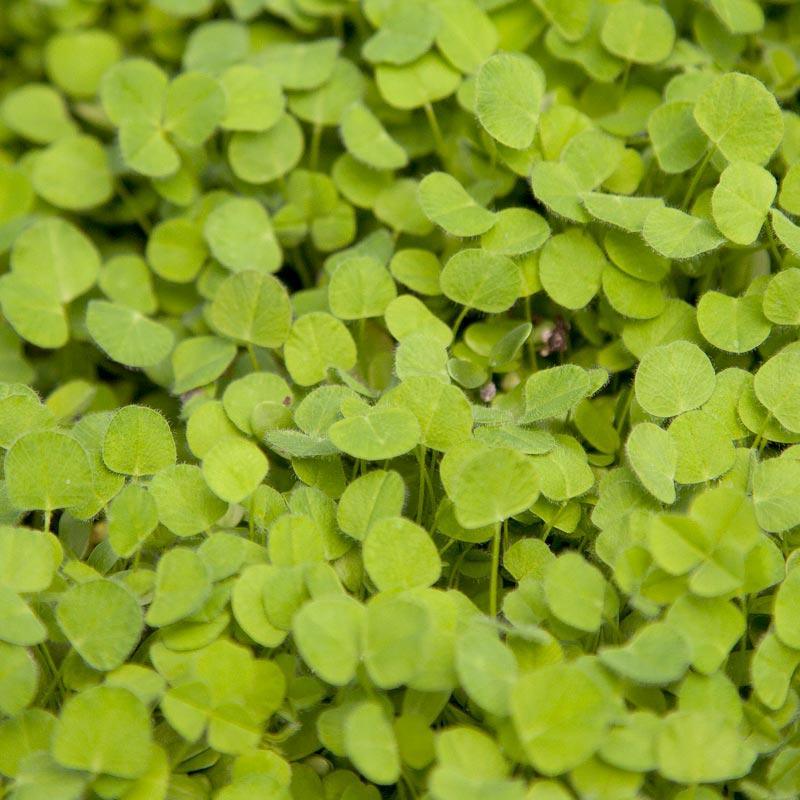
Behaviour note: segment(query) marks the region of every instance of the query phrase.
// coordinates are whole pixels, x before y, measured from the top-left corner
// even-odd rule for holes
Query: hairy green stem
[[[706,153],[702,160],[695,171],[683,199],[681,206],[684,210],[688,210],[689,206],[697,188],[715,152],[716,148],[712,146]]]
[[[492,560],[490,580],[489,614],[493,619],[497,617],[498,603],[498,592],[500,560],[501,523],[497,522],[492,542]]]

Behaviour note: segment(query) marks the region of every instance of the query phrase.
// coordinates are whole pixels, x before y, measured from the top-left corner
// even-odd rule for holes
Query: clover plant
[[[23,800],[787,800],[800,796],[800,241],[800,5],[790,0],[3,0],[0,20],[0,798]]]

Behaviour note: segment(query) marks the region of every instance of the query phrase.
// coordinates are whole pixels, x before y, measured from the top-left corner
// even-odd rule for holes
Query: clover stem
[[[509,522],[507,517],[503,523],[503,554],[509,549]]]
[[[459,329],[461,325],[469,310],[469,306],[464,306],[456,318],[452,328],[453,332],[453,339],[455,340]]]
[[[615,428],[618,434],[621,434],[629,413],[633,397],[633,391],[630,385],[625,390],[626,394],[623,403],[619,408],[618,415],[615,425]]]
[[[249,538],[252,542],[255,538],[255,491],[251,495],[248,508],[248,516]]]
[[[528,360],[531,366],[531,368],[535,373],[539,368],[539,364],[536,358],[536,345],[532,332],[525,343],[528,351]],[[525,296],[525,319],[533,325],[533,312],[531,308],[531,297],[529,294]]]
[[[44,520],[43,529],[45,532],[49,532],[51,527],[52,511],[48,508],[44,513]]]
[[[711,147],[706,153],[699,165],[695,171],[688,187],[681,206],[684,210],[688,209],[691,201],[711,159],[715,153],[716,147]]]
[[[775,259],[779,269],[782,268],[783,260],[780,254],[771,223],[769,221],[765,223],[765,227],[767,234],[769,249]]]
[[[53,687],[48,687],[46,694],[47,698],[52,691],[52,690],[56,688],[61,681],[61,668],[56,666],[54,661],[50,653],[46,643],[41,643],[37,648],[52,676]]]
[[[39,702],[41,706],[46,706],[53,692],[61,686],[63,687],[62,671],[66,662],[66,654],[60,664],[56,669],[51,681],[40,698]],[[63,692],[59,692],[59,694],[63,694]]]
[[[299,247],[295,246],[292,250],[294,257],[294,266],[300,278],[304,288],[311,288],[313,285],[313,277],[311,272],[303,257]]]
[[[631,72],[632,62],[628,60],[625,65],[621,85],[621,90],[624,95],[627,88]]]
[[[752,449],[757,449],[759,455],[762,453],[768,441],[765,435],[768,427],[772,419],[772,413],[770,412],[766,417],[764,422],[752,445]]]
[[[412,800],[416,800],[419,796],[407,772],[404,770],[401,775],[402,785],[404,785],[408,792]]]
[[[498,599],[499,568],[500,554],[501,524],[499,521],[496,525],[492,543],[492,560],[490,578],[489,614],[493,619],[497,617]]]
[[[365,336],[366,322],[366,318],[363,317],[358,320],[357,331],[357,356],[359,371],[364,382],[368,384],[367,370],[367,366],[365,354],[365,348],[366,340]]]
[[[442,548],[439,552],[440,557],[445,553],[456,543],[457,539],[449,539]]]
[[[541,541],[546,542],[549,535],[555,525],[566,507],[566,501],[563,501],[558,510],[544,528]]]
[[[318,124],[315,124],[312,129],[309,156],[309,164],[310,170],[315,171],[318,165],[322,132],[322,126]]]
[[[259,371],[259,364],[255,350],[253,344],[249,341],[246,346],[247,351],[252,365],[255,371]]]
[[[461,552],[455,562],[448,583],[448,588],[453,588],[457,586],[458,582],[458,576],[461,565],[472,548],[473,544],[468,544]]]
[[[125,185],[122,180],[117,180],[116,185],[124,204],[128,209],[142,230],[149,236],[152,230],[152,226],[143,214],[138,204]]]
[[[431,501],[431,503],[435,505],[435,492],[433,483],[431,477],[431,472],[435,473],[437,468],[436,457],[436,453],[434,450],[430,450],[431,460],[430,469],[425,469],[425,479]]]
[[[437,118],[434,110],[430,103],[426,103],[424,106],[424,110],[435,142],[437,152],[443,157],[445,150],[445,144],[441,129],[439,126]]]
[[[425,479],[426,470],[425,457],[426,457],[425,448],[422,444],[417,447],[417,457],[419,469],[418,486],[418,496],[416,520],[417,524],[421,524],[424,511],[425,495],[425,490],[426,486]]]

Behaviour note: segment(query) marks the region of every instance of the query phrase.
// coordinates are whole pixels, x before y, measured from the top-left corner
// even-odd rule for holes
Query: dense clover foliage
[[[17,800],[582,800],[789,800],[800,795],[800,392],[800,116],[793,110],[800,81],[800,6],[785,0],[5,0],[0,3],[0,433],[0,796]]]

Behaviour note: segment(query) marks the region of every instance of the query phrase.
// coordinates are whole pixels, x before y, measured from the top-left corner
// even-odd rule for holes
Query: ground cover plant
[[[800,796],[800,565],[800,117],[796,112],[800,7],[789,1],[689,0],[7,0],[0,4],[0,733],[0,796],[20,800],[415,800],[783,800]]]

